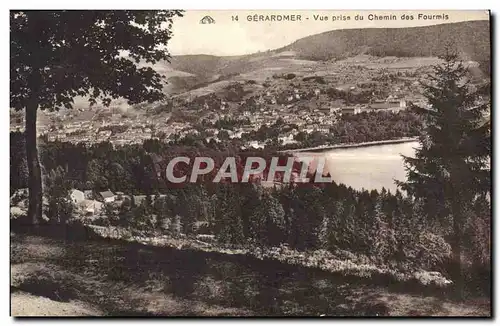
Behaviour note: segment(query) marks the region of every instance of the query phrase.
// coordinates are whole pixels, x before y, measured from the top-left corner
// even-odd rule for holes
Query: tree
[[[408,179],[406,183],[399,183],[409,194],[417,199],[426,202],[427,207],[425,211],[428,217],[451,218],[452,230],[452,255],[457,267],[454,271],[454,278],[460,297],[462,293],[463,281],[461,269],[461,261],[463,232],[462,228],[466,221],[467,211],[478,196],[488,192],[490,187],[489,157],[490,155],[489,124],[483,122],[489,103],[482,103],[476,90],[472,89],[467,79],[467,70],[455,55],[447,53],[443,58],[444,63],[435,67],[429,81],[423,84],[425,96],[429,104],[429,108],[417,108],[424,116],[424,130],[419,139],[420,147],[416,151],[414,158],[404,157]]]
[[[329,245],[331,226],[330,216],[326,215],[325,215],[321,224],[318,234],[318,243],[320,248],[326,250],[330,249]]]
[[[29,201],[28,216],[35,225],[39,222],[42,212],[42,194],[41,171],[38,154],[36,124],[38,109],[56,110],[60,108],[72,108],[74,96],[88,96],[90,104],[95,104],[100,98],[104,105],[109,105],[112,98],[125,97],[131,104],[145,101],[152,102],[163,98],[162,87],[162,76],[150,67],[137,65],[142,61],[150,64],[169,59],[169,53],[166,46],[171,36],[172,19],[176,16],[182,16],[181,11],[114,11],[10,11],[10,106],[15,109],[25,111],[25,130],[27,157],[29,176]]]
[[[86,178],[92,186],[93,189],[97,191],[101,191],[109,188],[109,182],[106,176],[107,175],[97,159],[93,159],[88,162],[87,167],[86,174]]]
[[[116,223],[118,219],[118,215],[116,210],[113,204],[109,203],[105,203],[104,205],[103,214],[105,216],[107,224],[109,225],[113,225]],[[124,214],[126,213],[125,211]]]
[[[394,256],[397,249],[396,237],[394,233],[394,229],[388,221],[390,219],[386,215],[383,208],[383,197],[377,197],[373,213],[373,216],[369,225],[368,233],[371,244],[371,255],[384,262],[388,259]]]
[[[118,225],[128,227],[133,219],[132,205],[132,201],[129,197],[125,197],[122,203],[119,207],[118,214]],[[105,215],[109,217],[108,213],[112,215],[114,213],[105,210],[105,211]],[[110,205],[106,204],[105,207],[106,210],[106,207]]]
[[[338,200],[333,203],[331,210],[331,216],[328,216],[328,221],[326,234],[327,238],[327,249],[332,250],[336,248],[346,249],[352,247],[350,242],[354,233],[354,222],[353,215],[348,213],[354,211],[350,209],[344,210],[344,206],[343,201]]]
[[[50,220],[53,224],[65,224],[72,216],[74,209],[74,207],[70,197],[70,193],[71,185],[68,181],[67,174],[61,166],[55,169],[50,171],[45,180],[47,192],[47,200],[48,204],[47,215]]]
[[[239,202],[240,202],[239,195],[234,190],[232,184],[220,184],[217,195],[216,220],[215,222],[216,236],[221,243],[232,244],[243,244],[245,240],[243,229],[243,224],[241,218],[241,212]]]
[[[253,240],[261,246],[274,246],[284,242],[286,238],[285,212],[280,202],[275,193],[269,191],[265,191],[260,195],[262,196],[254,201],[253,213],[249,217],[249,233]]]
[[[199,187],[188,185],[178,190],[179,208],[179,213],[181,213],[183,225],[183,230],[185,234],[189,234],[193,233],[195,224],[197,220],[200,216],[200,205],[199,196],[197,196],[197,192],[199,191]]]
[[[273,246],[277,245],[284,242],[286,238],[285,212],[280,202],[275,193],[265,192],[262,197],[262,206],[266,209],[267,215],[266,223],[267,237],[267,244]]]
[[[172,235],[176,237],[180,236],[182,231],[182,225],[181,218],[179,215],[175,215],[170,226],[170,230]]]

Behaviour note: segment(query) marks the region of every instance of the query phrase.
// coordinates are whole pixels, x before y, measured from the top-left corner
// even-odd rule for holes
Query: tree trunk
[[[464,282],[462,271],[462,261],[461,257],[462,251],[462,234],[463,220],[462,211],[460,207],[460,203],[455,200],[453,204],[452,210],[453,218],[453,233],[452,254],[452,258],[454,263],[453,268],[454,268],[452,276],[455,284],[456,294],[458,299],[463,298]]]
[[[26,108],[25,134],[26,140],[26,147],[28,171],[29,176],[28,181],[29,195],[28,218],[35,226],[41,221],[42,215],[42,188],[41,171],[37,147],[37,133],[36,129],[37,111],[38,105],[36,101],[31,101],[29,105]]]

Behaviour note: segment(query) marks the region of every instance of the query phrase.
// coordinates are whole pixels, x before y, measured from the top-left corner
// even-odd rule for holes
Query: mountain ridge
[[[258,80],[268,78],[274,74],[304,72],[304,68],[309,64],[311,71],[321,72],[328,70],[330,64],[361,55],[366,55],[375,58],[394,57],[408,59],[426,57],[437,57],[444,54],[448,45],[465,61],[474,61],[478,63],[475,74],[489,75],[491,66],[490,25],[489,19],[451,23],[447,23],[425,26],[398,28],[361,28],[332,30],[301,38],[281,48],[244,55],[222,56],[203,54],[191,54],[172,57],[169,69],[174,70],[167,74],[168,84],[165,89],[170,94],[178,94],[231,80],[243,80],[247,79]]]
[[[482,61],[485,54],[490,55],[490,35],[489,20],[479,20],[462,22],[403,28],[365,28],[333,30],[305,37],[277,50],[278,51],[295,51],[300,56],[308,59],[329,60],[333,54],[338,54],[340,58],[344,58],[346,54],[355,55],[364,53],[356,52],[356,48],[368,47],[366,54],[381,56],[413,57],[418,56],[435,56],[444,54],[447,45],[459,52],[459,54],[470,56],[462,58],[466,60]],[[332,47],[332,40],[338,41],[334,45],[339,45],[341,49]]]
[[[172,64],[176,69],[199,75],[206,75],[225,68],[229,65],[271,54],[272,55],[287,51],[292,51],[296,53],[296,58],[316,61],[337,60],[361,54],[367,54],[376,56],[425,57],[442,55],[447,44],[455,48],[463,59],[477,61],[485,68],[485,62],[490,62],[490,24],[489,19],[451,23],[447,23],[425,26],[398,28],[367,28],[337,29],[312,35],[299,39],[288,45],[277,49],[245,55],[225,56],[198,54],[181,55],[172,57]]]

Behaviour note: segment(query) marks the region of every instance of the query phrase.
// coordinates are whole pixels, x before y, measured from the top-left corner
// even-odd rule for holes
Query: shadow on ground
[[[281,316],[285,315],[318,316],[323,315],[348,316],[425,315],[438,315],[448,311],[443,306],[446,301],[440,298],[415,294],[403,294],[399,288],[392,292],[386,287],[374,285],[372,280],[334,275],[314,269],[292,266],[273,261],[263,261],[245,256],[231,255],[153,247],[116,241],[96,240],[73,242],[30,236],[15,236],[11,238],[12,290],[19,290],[63,302],[78,300],[95,305],[107,315],[120,316],[170,316],[233,315]],[[458,309],[465,315],[473,312]]]

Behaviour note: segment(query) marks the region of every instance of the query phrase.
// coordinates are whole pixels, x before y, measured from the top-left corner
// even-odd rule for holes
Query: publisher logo
[[[204,16],[200,21],[201,24],[214,24],[215,22],[215,21],[212,17],[208,16]]]

